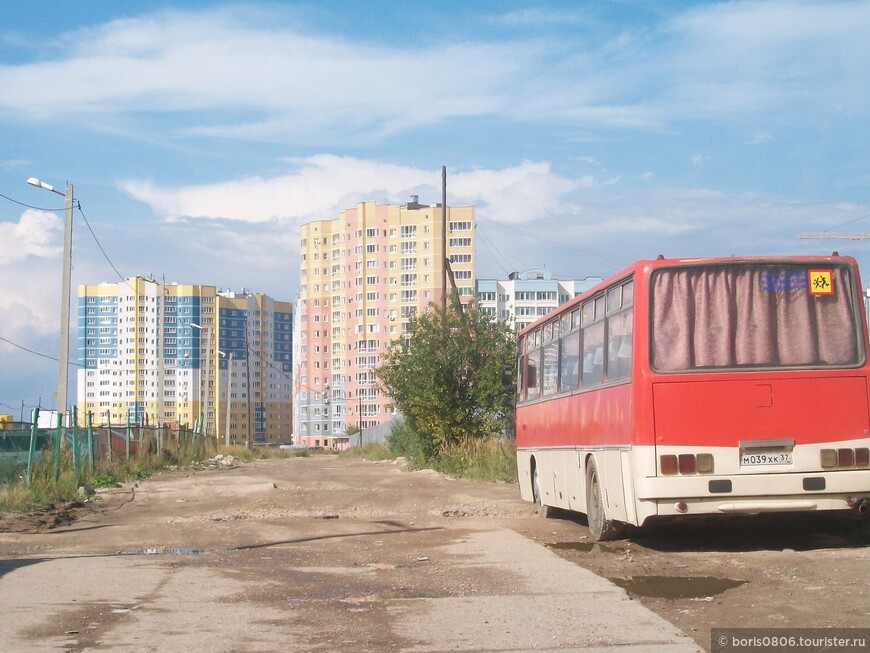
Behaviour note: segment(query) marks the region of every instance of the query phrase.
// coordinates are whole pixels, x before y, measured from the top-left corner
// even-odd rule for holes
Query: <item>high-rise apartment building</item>
[[[588,277],[581,279],[554,279],[549,271],[542,269],[529,269],[524,271],[511,273],[507,280],[481,279],[476,281],[476,299],[479,310],[485,312],[511,324],[518,331],[553,309],[601,281],[600,277]]]
[[[388,399],[379,389],[372,369],[380,364],[382,355],[392,341],[407,335],[410,318],[441,304],[445,288],[454,283],[462,301],[473,300],[475,269],[474,260],[475,218],[473,207],[447,207],[446,220],[441,205],[422,205],[415,196],[409,204],[394,206],[365,202],[343,212],[337,219],[310,222],[301,227],[300,286],[296,307],[294,372],[296,425],[295,442],[315,447],[341,448],[348,442],[348,427],[363,429],[389,421],[393,411]]]
[[[77,378],[79,412],[93,412],[94,424],[187,425],[232,443],[291,442],[292,430],[292,304],[272,299],[263,293],[220,291],[213,286],[166,283],[133,276],[124,282],[79,286],[77,318],[79,368]]]

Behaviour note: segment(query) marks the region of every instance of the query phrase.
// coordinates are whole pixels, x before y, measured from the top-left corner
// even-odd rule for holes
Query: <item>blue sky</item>
[[[870,269],[870,241],[796,239],[802,231],[870,231],[870,2],[823,2],[626,2],[281,2],[269,3],[8,1],[0,5],[0,320],[0,413],[54,404],[60,294],[62,198],[24,184],[33,175],[61,189],[69,179],[84,212],[74,215],[73,285],[151,274],[173,281],[252,289],[292,302],[298,285],[298,227],[307,220],[329,218],[363,200],[403,204],[415,193],[424,204],[440,201],[440,166],[448,168],[448,203],[478,207],[478,277],[504,276],[510,271],[542,266],[563,277],[607,276],[639,257],[844,252]]]

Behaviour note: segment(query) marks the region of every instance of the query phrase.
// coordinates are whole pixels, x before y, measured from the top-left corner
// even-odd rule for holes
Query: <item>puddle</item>
[[[155,548],[147,548],[133,554],[146,555],[197,555],[206,553],[206,549],[202,548],[189,547],[159,548],[153,547]]]
[[[651,598],[686,599],[707,597],[723,593],[727,590],[743,585],[746,581],[712,577],[681,577],[659,576],[637,576],[624,578],[609,578],[610,581],[635,595]]]
[[[596,542],[558,542],[556,543],[546,544],[547,547],[556,550],[569,550],[583,552],[608,552],[613,553],[614,549]]]

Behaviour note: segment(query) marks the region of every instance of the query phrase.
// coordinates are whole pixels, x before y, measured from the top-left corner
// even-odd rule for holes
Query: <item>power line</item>
[[[133,287],[122,273],[118,269],[109,257],[90,224],[82,208],[81,202],[75,198],[75,208],[77,208],[84,222],[94,241],[105,259],[121,281],[125,282],[132,290]],[[0,193],[1,197],[15,204],[31,209],[52,212],[59,212],[65,210],[62,208],[55,208],[37,207],[14,199],[4,194]]]
[[[121,280],[128,283],[126,278],[120,273],[114,263],[109,258],[105,250],[93,230],[84,213],[80,202],[78,202],[77,207],[87,227],[99,249],[106,260]]]
[[[481,229],[479,223],[478,225],[477,233],[488,242],[488,247],[493,255],[493,258],[501,267],[506,276],[510,274],[511,271],[509,261],[495,245],[491,238]],[[497,260],[500,256],[501,261]]]
[[[23,346],[12,341],[4,337],[0,336],[0,340],[7,343],[28,353],[58,362],[60,360],[56,357],[41,353]],[[71,365],[79,367],[83,367],[80,363],[69,362],[69,365]]]
[[[584,250],[569,246],[564,243],[544,238],[532,232],[525,231],[514,225],[507,224],[490,217],[479,218],[484,221],[491,221],[503,227],[508,230],[521,234],[526,237],[531,239],[572,254],[579,254],[589,260],[611,270],[612,272],[616,271],[625,265],[625,264],[614,259],[609,260],[596,257]]]
[[[0,193],[0,197],[1,197],[11,202],[31,209],[44,211],[51,212],[59,212],[65,210],[64,208],[50,208],[38,207],[21,202],[10,197]]]

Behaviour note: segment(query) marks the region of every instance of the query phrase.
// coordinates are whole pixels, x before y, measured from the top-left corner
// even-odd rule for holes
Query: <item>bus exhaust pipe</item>
[[[858,514],[865,516],[870,512],[870,499],[864,498],[856,503],[855,509]]]

